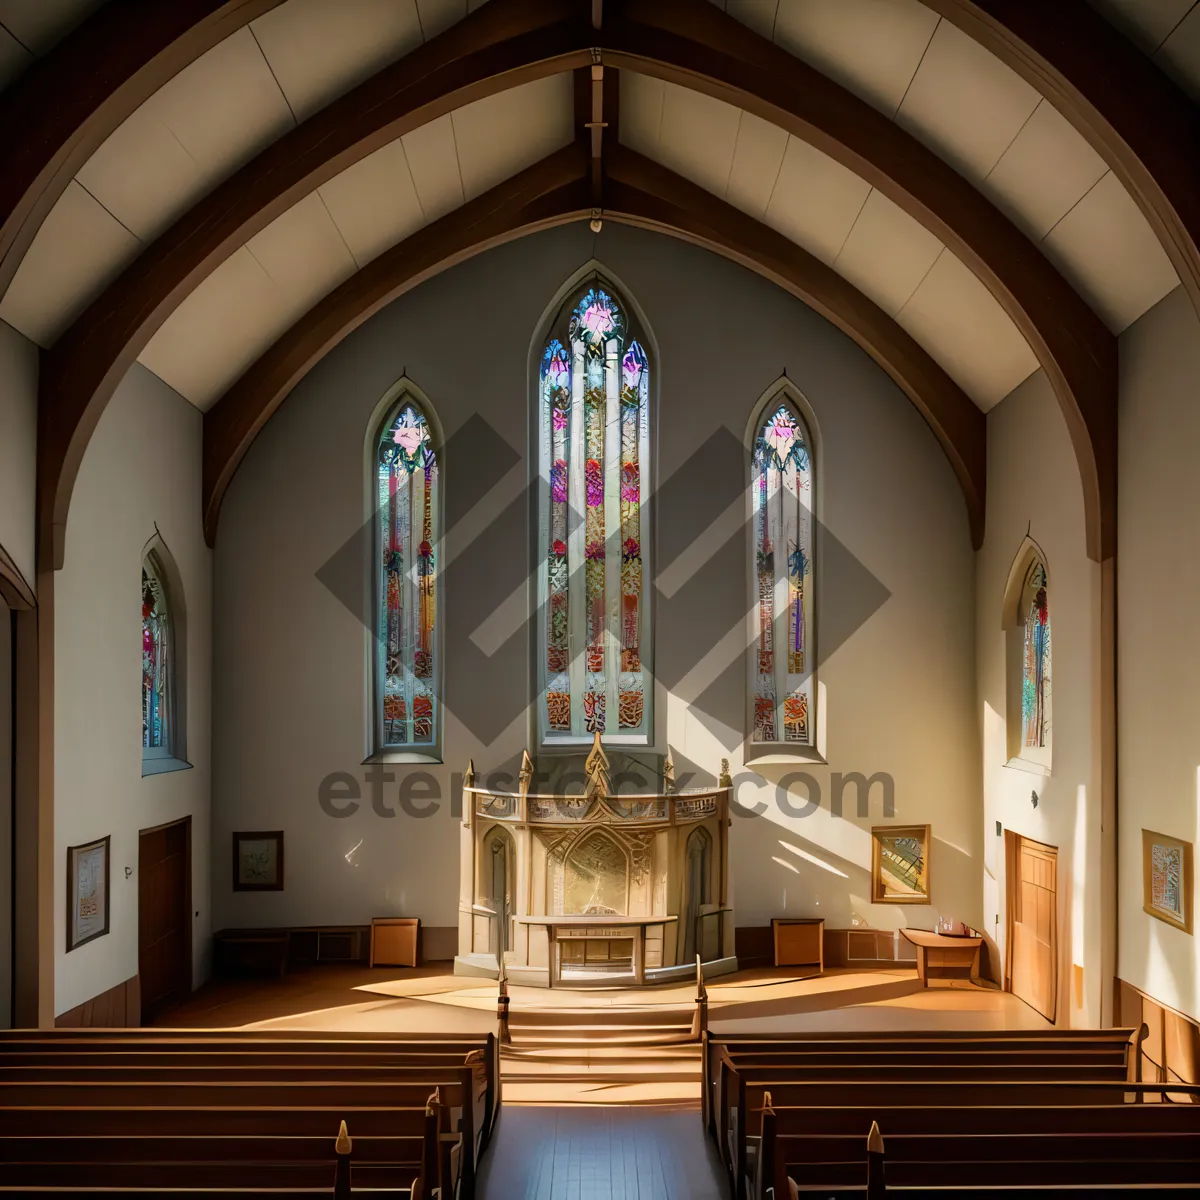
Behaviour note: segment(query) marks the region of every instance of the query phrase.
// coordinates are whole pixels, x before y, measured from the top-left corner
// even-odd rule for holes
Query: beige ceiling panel
[[[288,310],[298,316],[329,291],[356,270],[355,261],[319,194],[314,192],[299,202],[250,239],[246,246],[267,275],[278,288]]]
[[[292,114],[249,28],[243,28],[214,47],[167,83],[146,105],[172,132],[187,153],[196,161],[204,192],[295,125]]]
[[[1136,205],[1115,176],[1108,172],[1048,234],[1042,247],[1115,334],[1121,332],[1178,284],[1178,278],[1160,243]]]
[[[725,195],[737,141],[741,110],[707,95],[671,83],[665,87],[658,158],[664,165],[718,195]]]
[[[297,119],[302,120],[422,43],[423,36],[415,0],[289,0],[253,21],[251,27]]]
[[[40,346],[50,345],[139,251],[141,243],[76,182],[72,180],[41,226],[0,305],[0,317]]]
[[[776,17],[779,6],[779,0],[727,0],[724,6],[725,10],[729,15],[769,40],[773,38]],[[794,0],[784,0],[785,6]]]
[[[936,260],[942,249],[942,243],[924,227],[877,190],[872,189],[834,264],[835,269],[892,316],[899,312]]]
[[[270,345],[285,320],[285,303],[279,289],[248,249],[243,246],[195,289],[164,324],[139,356],[139,361],[196,406],[206,411],[230,384]]]
[[[1039,366],[1032,350],[1006,313],[979,279],[950,251],[944,250],[899,314],[897,319],[985,412],[990,409]]]
[[[111,134],[79,171],[77,178],[97,199],[143,242],[152,241],[178,218],[206,188],[206,181],[197,163],[155,113],[153,102],[144,104]]]
[[[402,142],[398,139],[342,172],[319,189],[333,219],[359,265],[363,265],[422,226],[424,219]]]
[[[916,0],[782,0],[775,23],[774,38],[779,45],[820,70],[890,116],[897,111],[938,23],[938,17]]]
[[[981,188],[1037,242],[1050,230],[1106,171],[1104,161],[1051,103],[1043,100],[983,183]]]
[[[634,150],[650,157],[658,158],[666,87],[664,81],[624,69],[620,73],[620,141]]]
[[[760,220],[767,208],[780,171],[788,141],[788,134],[782,129],[747,112],[743,111],[726,195],[729,201]]]
[[[426,42],[462,19],[467,15],[467,0],[417,0],[417,8],[423,36]]]
[[[1128,37],[1149,53],[1156,51],[1193,6],[1196,0],[1089,0],[1090,5],[1099,11]]]
[[[947,21],[940,22],[898,112],[896,120],[971,180],[981,180],[990,172],[1039,104],[1039,93],[971,37]]]
[[[469,200],[570,142],[573,137],[573,81],[570,73],[565,72],[502,92],[454,111],[452,117],[465,198]]]
[[[764,218],[766,222],[828,264],[835,260],[871,189],[866,181],[808,144],[790,136],[782,165]]]
[[[1165,72],[1175,80],[1191,97],[1195,102],[1200,103],[1200,5],[1192,8],[1188,14],[1170,34],[1156,55],[1156,60]]]
[[[451,115],[447,114],[413,131],[401,138],[415,188],[425,221],[432,221],[463,204],[464,198]]]
[[[91,13],[102,5],[105,0],[0,0],[0,23],[14,38],[35,55],[43,55]]]

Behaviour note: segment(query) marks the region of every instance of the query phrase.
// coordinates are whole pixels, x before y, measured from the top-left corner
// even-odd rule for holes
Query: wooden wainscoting
[[[55,1027],[138,1027],[141,1023],[141,1002],[139,976],[135,976],[64,1013],[55,1018]]]

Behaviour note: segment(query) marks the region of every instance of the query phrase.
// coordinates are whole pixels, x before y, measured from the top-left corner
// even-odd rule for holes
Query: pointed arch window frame
[[[763,764],[801,761],[822,764],[826,762],[826,695],[819,678],[820,517],[824,480],[820,433],[813,406],[792,381],[783,375],[768,387],[753,406],[744,437],[747,586],[746,720],[743,759]],[[807,738],[803,741],[788,741],[779,736],[784,723],[787,671],[782,669],[784,656],[775,653],[773,665],[776,700],[774,721],[776,736],[770,739],[758,739],[758,684],[760,672],[759,642],[762,617],[760,594],[758,489],[761,475],[756,470],[756,454],[759,438],[771,418],[781,407],[789,409],[808,455],[807,558],[805,577],[810,583],[803,593],[805,667],[802,672],[807,703]],[[773,646],[784,646],[789,607],[784,595],[787,578],[775,570]]]
[[[414,762],[437,764],[443,762],[445,661],[444,656],[444,619],[445,605],[442,571],[444,550],[446,477],[445,440],[437,412],[426,393],[406,375],[390,386],[374,409],[367,424],[365,443],[365,505],[371,530],[369,541],[370,564],[366,573],[366,611],[371,617],[366,632],[366,764]],[[433,582],[430,690],[432,694],[432,735],[429,741],[388,742],[383,704],[386,670],[386,648],[382,637],[383,595],[382,526],[384,506],[380,498],[380,448],[386,435],[410,406],[424,420],[427,436],[415,446],[429,449],[435,458],[436,480],[430,512],[431,536],[420,540],[429,542],[430,574]],[[401,583],[411,604],[419,586],[420,572],[402,571]],[[415,716],[412,703],[413,664],[408,664],[409,683],[405,722],[412,733]]]
[[[142,636],[142,696],[143,732],[141,773],[143,777],[190,769],[192,765],[187,758],[187,611],[181,575],[174,558],[157,530],[143,548],[141,560]],[[165,611],[165,643],[167,670],[163,701],[165,711],[163,720],[164,738],[159,745],[147,745],[145,726],[146,684],[145,672],[146,604],[145,593],[148,577],[157,587],[160,601]]]
[[[572,321],[590,292],[604,292],[620,313],[619,349],[605,348],[605,460],[599,478],[603,481],[605,609],[604,635],[605,727],[602,738],[606,745],[653,747],[656,739],[653,660],[654,628],[652,573],[655,532],[651,513],[656,464],[658,364],[656,343],[630,292],[594,261],[561,288],[541,321],[531,349],[532,435],[538,497],[535,506],[536,599],[534,736],[541,749],[572,751],[591,744],[594,731],[584,703],[587,681],[585,593],[588,567],[586,522],[578,522],[563,539],[553,537],[556,448],[547,376],[555,342],[563,349],[568,374],[570,459],[584,464],[585,469],[566,473],[566,509],[586,514],[594,480],[588,478],[583,387],[579,365],[583,352],[570,339]],[[621,721],[620,680],[624,639],[619,606],[611,598],[623,595],[622,573],[635,558],[641,572],[636,625],[642,700],[641,722],[636,729],[613,729],[609,714]],[[635,366],[639,399],[636,520],[638,536],[634,555],[623,533],[618,540],[608,531],[623,528],[623,453],[609,454],[608,431],[619,425],[624,382]],[[567,594],[566,670],[557,673],[569,679],[571,729],[554,728],[549,714],[551,618],[551,546],[561,540]],[[640,352],[628,365],[635,345]]]
[[[1005,587],[1002,624],[1005,638],[1006,767],[1044,776],[1051,776],[1053,764],[1053,590],[1048,558],[1041,545],[1027,533],[1012,561]],[[1045,643],[1039,666],[1042,677],[1042,744],[1027,745],[1024,697],[1027,679],[1028,627],[1030,602],[1029,585],[1034,571],[1040,569],[1042,575]]]

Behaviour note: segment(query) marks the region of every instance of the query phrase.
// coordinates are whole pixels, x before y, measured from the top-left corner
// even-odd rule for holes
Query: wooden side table
[[[418,963],[419,918],[372,918],[369,966],[393,966],[416,967]]]
[[[927,987],[931,978],[958,978],[977,979],[982,937],[957,937],[938,934],[931,931],[902,929],[901,934],[916,947],[918,978],[922,987]]]
[[[818,975],[823,972],[823,946],[824,918],[784,918],[771,919],[774,944],[774,962],[776,966],[796,966],[815,967]]]

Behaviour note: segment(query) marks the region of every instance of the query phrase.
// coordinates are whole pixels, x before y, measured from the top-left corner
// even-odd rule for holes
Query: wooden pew
[[[27,1133],[0,1132],[0,1195],[74,1194],[101,1189],[150,1195],[155,1188],[165,1195],[260,1195],[265,1191],[325,1194],[343,1200],[367,1190],[425,1200],[439,1187],[443,1196],[453,1196],[455,1180],[442,1171],[442,1108],[435,1093],[420,1108],[387,1110],[391,1129],[402,1131],[385,1136],[351,1138],[343,1120],[337,1137],[257,1132],[253,1137],[229,1132],[232,1114],[199,1109],[187,1113],[193,1131],[186,1135],[147,1135],[139,1131],[153,1115],[145,1110],[122,1110],[108,1114],[125,1127],[111,1134],[80,1133],[73,1129],[80,1110],[58,1110],[60,1127],[53,1136],[31,1136]],[[252,1111],[235,1115],[245,1118],[263,1115]],[[295,1115],[277,1108],[275,1117]]]
[[[321,1070],[326,1066],[351,1068],[427,1066],[439,1080],[443,1066],[460,1066],[466,1059],[482,1068],[483,1093],[477,1096],[475,1130],[479,1152],[487,1144],[500,1102],[499,1046],[494,1035],[427,1035],[329,1034],[293,1030],[215,1031],[73,1029],[46,1031],[0,1031],[0,1068],[69,1066],[66,1060],[84,1066],[132,1067],[169,1057],[173,1065],[219,1067],[241,1065],[275,1072],[287,1067]],[[54,1073],[43,1078],[66,1077]]]
[[[771,1186],[776,1197],[810,1193],[826,1197],[884,1193],[884,1182],[914,1196],[924,1188],[987,1189],[1055,1191],[1110,1187],[1200,1185],[1200,1105],[1185,1103],[1064,1107],[869,1107],[814,1109],[777,1106],[771,1096],[762,1113],[762,1142],[749,1195],[754,1200],[763,1200]],[[893,1131],[885,1139],[878,1136],[884,1127]]]
[[[954,1030],[905,1033],[883,1032],[848,1033],[835,1031],[780,1037],[774,1034],[702,1034],[702,1117],[706,1127],[720,1140],[720,1059],[748,1055],[767,1057],[801,1066],[820,1061],[820,1056],[856,1054],[861,1062],[877,1062],[882,1054],[937,1054],[966,1056],[992,1054],[1044,1055],[1050,1061],[1085,1063],[1083,1057],[1090,1054],[1089,1065],[1105,1064],[1125,1070],[1124,1078],[1134,1078],[1132,1049],[1139,1032],[1131,1029],[1100,1030],[1052,1030],[983,1032]],[[838,1057],[850,1066],[854,1059]]]

